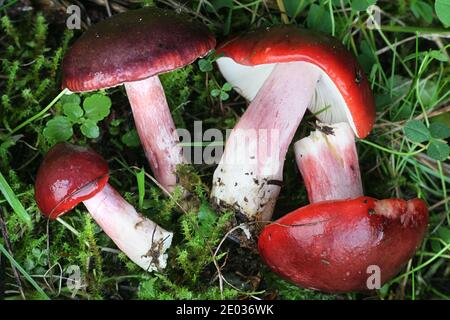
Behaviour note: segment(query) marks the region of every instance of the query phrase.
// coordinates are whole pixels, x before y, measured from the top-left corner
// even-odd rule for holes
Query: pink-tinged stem
[[[297,164],[301,173],[308,192],[309,201],[313,203],[328,200],[334,200],[351,198],[355,198],[363,195],[363,191],[360,173],[358,157],[355,143],[353,129],[346,123],[338,123],[332,125],[318,124],[318,129],[314,131],[307,137],[296,142],[294,146]]]
[[[163,88],[158,77],[154,76],[140,81],[130,82],[125,83],[126,90],[132,109],[136,127],[146,155],[155,176],[159,183],[169,191],[173,191],[177,183],[176,172],[176,165],[184,163],[182,148],[179,144],[179,138],[168,106]]]
[[[167,258],[166,250],[170,247],[173,235],[173,233],[165,230],[152,221],[146,218],[136,211],[135,208],[122,198],[121,195],[107,183],[103,190],[90,199],[83,202],[93,218],[113,241],[121,251],[131,259],[135,263],[145,270],[149,271],[160,270],[166,268]]]
[[[304,114],[314,94],[316,84],[320,76],[320,71],[303,62],[278,64],[273,70],[231,133],[226,144],[224,154],[214,174],[212,196],[213,200],[219,207],[232,208],[243,215],[248,220],[269,220],[271,216],[281,187],[283,166],[287,149]]]

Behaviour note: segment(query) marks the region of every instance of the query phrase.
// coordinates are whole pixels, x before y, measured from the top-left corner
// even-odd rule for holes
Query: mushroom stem
[[[136,127],[147,158],[152,169],[154,175],[161,185],[169,191],[173,191],[177,183],[176,172],[176,166],[184,162],[182,154],[182,147],[178,145],[179,141],[178,135],[167,103],[165,93],[157,75],[143,80],[125,83],[126,91],[131,105]]]
[[[317,123],[318,128],[307,137],[296,142],[294,146],[297,164],[302,176],[307,189],[309,201],[313,203],[322,201],[355,198],[363,195],[363,191],[360,173],[358,158],[353,131],[347,123],[339,123],[331,125]]]
[[[280,190],[283,177],[282,172],[286,153],[298,126],[314,94],[316,85],[320,75],[319,69],[311,67],[308,63],[301,62],[277,64],[242,117],[231,133],[226,144],[224,154],[214,174],[213,181],[212,199],[219,207],[232,208],[242,215],[245,220],[270,220]]]
[[[113,188],[107,183],[102,190],[94,196],[88,200],[83,201],[94,220],[98,223],[103,230],[114,242],[131,260],[142,268],[148,271],[160,270],[166,268],[167,258],[166,250],[170,247],[173,235],[174,234],[165,230],[152,221],[146,218],[139,213]]]

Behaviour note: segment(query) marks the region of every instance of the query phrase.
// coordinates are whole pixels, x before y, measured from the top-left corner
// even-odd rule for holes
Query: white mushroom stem
[[[176,172],[176,166],[184,162],[182,152],[182,148],[179,144],[179,139],[166,99],[165,93],[157,75],[140,81],[130,82],[125,83],[125,87],[132,110],[136,127],[147,158],[148,159],[154,175],[161,185],[169,191],[173,191],[177,183]]]
[[[166,251],[171,245],[173,233],[165,230],[152,221],[146,218],[139,213],[115,190],[108,183],[102,190],[90,199],[83,202],[93,218],[124,254],[128,256],[131,260],[145,270],[150,271],[165,269],[167,262],[167,255]]]
[[[233,208],[247,220],[270,220],[281,187],[283,166],[287,149],[306,110],[314,94],[316,84],[320,77],[320,70],[316,68],[311,68],[309,64],[302,62],[277,64],[268,77],[228,138],[223,156],[214,174],[213,181],[212,200],[220,207]]]
[[[298,141],[294,145],[296,160],[308,192],[309,201],[313,203],[321,201],[354,198],[358,197],[363,195],[363,191],[358,158],[353,130],[347,123],[339,123],[331,125],[322,124],[318,123],[318,129],[312,132],[309,136]]]

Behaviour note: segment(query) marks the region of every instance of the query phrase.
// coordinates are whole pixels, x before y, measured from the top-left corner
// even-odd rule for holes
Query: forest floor
[[[81,7],[81,30],[68,30],[66,26],[66,1],[54,0],[30,1],[0,0],[0,216],[1,236],[0,294],[6,299],[237,299],[255,298],[268,299],[450,299],[450,161],[447,140],[450,135],[450,29],[444,25],[449,22],[450,1],[298,0],[234,0],[158,1],[96,0],[76,1]],[[180,191],[167,198],[151,178],[151,172],[139,142],[124,88],[118,87],[95,93],[75,94],[54,100],[61,92],[61,60],[69,46],[91,25],[113,14],[151,4],[189,14],[205,24],[215,33],[219,43],[230,35],[258,27],[288,23],[327,33],[336,37],[357,57],[367,75],[376,99],[377,117],[373,133],[357,142],[365,194],[377,198],[421,198],[429,205],[430,221],[427,236],[415,255],[395,278],[375,292],[332,295],[299,288],[283,280],[269,270],[257,255],[229,240],[223,241],[231,214],[218,215],[209,204],[209,195],[215,165],[197,164],[180,173],[193,194],[190,204],[179,209]],[[49,221],[41,215],[34,199],[34,183],[37,170],[46,152],[59,140],[91,146],[108,160],[111,172],[110,182],[127,200],[144,214],[175,234],[167,268],[160,273],[145,273],[124,256],[94,222],[81,205],[56,221]],[[246,101],[230,88],[213,63],[211,68],[205,61],[165,74],[161,78],[176,126],[192,131],[194,120],[202,121],[204,129],[217,128],[223,131],[234,126],[246,108]],[[283,186],[274,215],[278,217],[308,203],[306,191],[295,163],[292,145],[285,162]],[[85,125],[67,118],[68,105],[83,105],[87,99],[98,99],[97,112],[104,115]],[[380,28],[369,28],[367,6],[376,3],[380,10]],[[311,128],[312,117],[306,117],[296,135],[296,139],[305,135]],[[73,279],[81,279],[79,287]]]

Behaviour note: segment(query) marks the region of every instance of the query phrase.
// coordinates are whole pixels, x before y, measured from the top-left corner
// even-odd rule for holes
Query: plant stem
[[[287,15],[286,14],[286,9],[284,4],[284,0],[277,0],[277,4],[281,14],[281,18],[284,24],[289,24],[289,20]]]
[[[427,146],[421,148],[412,152],[402,152],[393,150],[386,148],[374,143],[367,140],[361,139],[357,140],[375,148],[386,152],[392,154],[400,156],[412,156],[420,153],[426,150],[427,148]]]
[[[0,206],[0,231],[2,235],[4,244],[6,248],[11,255],[13,254],[12,251],[11,244],[9,239],[7,230],[6,225],[3,218],[3,210]],[[20,277],[18,273],[16,268],[12,265],[12,270],[21,296],[23,300],[27,300],[26,299]]]
[[[446,215],[447,221],[447,222],[450,226],[450,214],[448,202],[447,192],[445,178],[445,174],[444,174],[441,161],[437,161],[437,163],[439,174],[441,178],[441,183],[442,187],[443,195],[444,202]]]
[[[68,93],[70,91],[66,88],[57,95],[46,107],[36,114],[30,118],[20,124],[16,127],[10,131],[9,135],[11,135],[18,131],[29,124],[38,119],[42,117],[49,109],[53,107],[53,106],[63,95]]]
[[[439,28],[422,27],[412,26],[391,26],[381,25],[380,28],[383,31],[388,32],[392,32],[397,33],[395,32],[412,33],[418,33],[421,35],[433,35],[450,36],[450,31],[445,29]]]
[[[22,221],[26,223],[30,230],[31,228],[32,230],[32,223],[31,218],[27,211],[25,209],[22,204],[17,198],[15,194],[4,177],[0,171],[0,191],[11,207],[17,215]]]
[[[50,299],[43,290],[34,280],[17,262],[9,253],[1,243],[0,245],[0,250],[3,254],[11,263],[11,264],[15,266],[19,271],[30,283],[41,295],[42,299],[46,300],[50,300]]]
[[[333,8],[332,4],[332,0],[328,0],[329,12],[331,21],[332,29],[332,35],[334,38],[335,34],[335,22]]]
[[[434,256],[418,266],[407,272],[397,277],[390,282],[395,282],[401,279],[402,278],[407,276],[413,273],[414,272],[421,270],[421,269],[430,264],[435,260],[439,258],[442,255],[449,249],[450,249],[450,243],[449,243],[441,250],[434,255]]]

